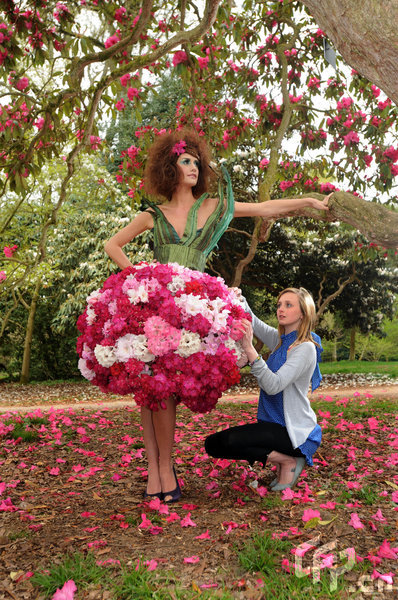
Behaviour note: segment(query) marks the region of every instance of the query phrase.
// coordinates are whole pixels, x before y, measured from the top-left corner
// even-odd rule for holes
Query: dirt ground
[[[334,402],[329,399],[330,410],[319,411],[323,430],[323,441],[312,468],[306,469],[291,499],[276,498],[268,488],[273,472],[256,464],[252,471],[244,461],[211,460],[203,452],[204,437],[216,429],[255,419],[257,401],[254,394],[247,393],[236,396],[236,403],[222,401],[210,414],[196,415],[184,407],[179,408],[177,420],[175,462],[183,493],[181,501],[162,512],[159,506],[143,501],[146,478],[146,466],[137,406],[124,407],[95,405],[94,412],[74,394],[76,403],[65,411],[56,405],[42,425],[35,425],[39,437],[34,441],[7,440],[7,430],[0,456],[3,486],[0,502],[2,521],[0,528],[0,597],[22,600],[42,600],[43,596],[30,580],[30,574],[60,563],[67,552],[93,553],[98,563],[118,576],[120,561],[133,570],[140,558],[156,563],[156,571],[172,570],[185,588],[228,590],[236,600],[263,600],[261,578],[242,569],[236,553],[248,544],[256,531],[264,531],[290,541],[294,547],[316,538],[316,545],[335,543],[334,554],[353,547],[357,555],[366,561],[367,573],[372,573],[371,561],[379,561],[375,568],[382,574],[394,572],[396,564],[384,550],[397,546],[394,532],[397,515],[392,495],[398,487],[395,472],[396,425],[395,410],[378,414],[377,409],[367,407],[370,391],[354,397],[352,388],[349,403],[355,407],[354,417],[344,413],[344,402],[334,409]],[[347,600],[360,588],[360,571],[348,573],[341,599]],[[78,593],[79,600],[109,600],[109,594],[99,586]],[[286,576],[286,564],[294,565],[292,554],[287,553],[274,568],[283,580]],[[320,518],[308,529],[304,521],[304,510],[319,511]],[[383,600],[395,599],[396,586],[390,590],[383,586]],[[0,417],[5,426],[21,418],[16,414]],[[360,529],[353,527],[353,515],[360,520]]]
[[[216,429],[255,419],[258,391],[253,379],[244,376],[240,385],[226,393],[212,412],[205,415],[194,414],[184,407],[179,407],[177,419],[175,463],[183,491],[183,499],[165,513],[142,498],[146,480],[146,465],[137,409],[133,397],[107,396],[86,382],[59,384],[0,384],[0,422],[3,428],[3,446],[0,450],[2,523],[0,527],[0,597],[28,600],[44,598],[32,584],[28,575],[60,562],[67,552],[94,553],[98,562],[118,576],[121,562],[134,569],[141,556],[157,564],[157,570],[171,569],[185,587],[228,589],[235,599],[263,600],[261,579],[242,570],[236,552],[247,545],[256,531],[267,531],[297,546],[315,538],[318,545],[335,541],[335,554],[351,546],[366,561],[368,574],[373,568],[369,561],[378,561],[376,568],[383,574],[395,571],[394,560],[382,558],[386,543],[397,547],[395,532],[397,514],[392,495],[398,490],[397,463],[396,411],[366,407],[371,398],[398,400],[398,382],[349,377],[326,379],[311,398],[328,400],[327,409],[317,411],[323,427],[323,441],[312,468],[306,469],[291,499],[274,498],[268,487],[273,475],[268,467],[249,469],[245,461],[211,460],[203,452],[204,438]],[[22,419],[17,413],[37,415],[41,406],[44,423],[33,426],[39,437],[33,442],[7,440],[7,426]],[[360,588],[359,573],[347,574],[347,588],[340,598],[347,600]],[[97,587],[78,594],[79,600],[109,600],[107,592]],[[303,521],[303,510],[319,511],[321,520],[308,529]],[[383,588],[383,599],[396,599],[395,589]],[[362,529],[352,527],[353,514],[360,519]],[[284,578],[286,569],[279,563],[275,570]],[[347,402],[355,408],[354,413],[344,413]],[[287,554],[284,559],[292,564],[292,556]]]

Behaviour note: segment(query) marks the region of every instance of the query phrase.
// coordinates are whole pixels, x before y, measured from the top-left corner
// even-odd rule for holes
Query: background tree
[[[138,106],[152,83],[142,81],[142,69],[148,68],[149,72],[158,71],[162,65],[157,62],[178,45],[199,40],[216,18],[219,0],[207,0],[200,16],[195,4],[194,11],[195,21],[191,27],[186,23],[189,17],[192,25],[192,5],[188,3],[180,10],[178,3],[167,4],[146,0],[142,3],[132,1],[126,9],[123,3],[89,2],[73,2],[67,3],[27,1],[21,11],[18,3],[11,0],[2,0],[0,5],[3,15],[1,65],[8,103],[0,113],[1,131],[5,150],[2,156],[3,175],[0,191],[4,192],[7,187],[20,193],[27,189],[29,177],[38,173],[45,162],[58,155],[69,145],[67,166],[72,170],[76,155],[83,149],[98,146],[97,112],[120,110],[124,100],[115,98],[125,86],[128,97]]]
[[[322,194],[335,190],[328,215],[304,210],[302,215],[346,222],[363,232],[369,240],[393,249],[397,243],[397,212],[393,210],[396,191],[394,178],[398,172],[398,152],[396,134],[397,109],[380,90],[355,72],[349,81],[342,72],[333,73],[323,59],[324,34],[297,1],[257,3],[248,0],[237,10],[228,3],[209,0],[201,11],[195,3],[155,2],[74,2],[66,3],[27,1],[22,8],[11,0],[0,0],[2,12],[0,62],[3,102],[0,112],[0,136],[4,150],[0,157],[1,232],[10,249],[18,244],[18,253],[8,257],[1,276],[5,307],[10,311],[21,303],[12,271],[24,253],[32,252],[36,284],[40,281],[37,260],[43,231],[47,244],[60,216],[73,211],[74,199],[70,192],[84,153],[101,154],[108,152],[103,133],[111,121],[123,121],[124,132],[131,126],[135,135],[131,141],[119,133],[117,140],[109,130],[108,139],[116,158],[113,167],[117,181],[137,208],[142,203],[141,182],[147,147],[162,128],[190,124],[210,139],[217,157],[225,157],[231,165],[239,200],[259,201],[273,197]],[[14,240],[20,222],[26,221],[31,190],[40,184],[39,175],[44,166],[52,163],[57,156],[64,156],[62,175],[47,207],[46,220],[32,214],[29,222],[35,247]],[[232,264],[235,285],[240,282],[261,241],[267,241],[273,224],[257,220],[252,229],[243,234],[249,245],[240,244],[246,253]],[[179,81],[178,87],[171,85],[174,103],[168,101],[156,116],[149,106],[155,99],[168,76]],[[43,298],[38,289],[25,287],[25,306],[32,306]],[[243,173],[233,157],[237,151],[248,154]],[[50,263],[46,281],[57,274],[56,266]],[[45,206],[44,197],[33,201]]]
[[[8,234],[27,250],[16,249],[12,257],[15,262],[0,296],[0,313],[2,317],[2,334],[0,338],[0,362],[3,369],[12,377],[19,375],[22,381],[27,381],[30,376],[36,379],[78,376],[75,347],[77,334],[76,321],[85,306],[87,296],[118,268],[111,260],[105,260],[103,247],[104,241],[133,218],[135,213],[126,201],[115,180],[97,160],[87,157],[79,166],[78,174],[72,178],[69,202],[63,206],[58,217],[56,226],[49,229],[44,249],[43,260],[35,262],[38,227],[36,221],[40,220],[41,195],[37,193],[32,205],[25,201],[24,209],[13,222]],[[39,189],[46,191],[45,181],[50,181],[56,198],[66,166],[62,162],[44,170],[38,181]],[[133,261],[150,259],[152,255],[144,237],[126,247]],[[35,313],[26,310],[35,299]],[[43,210],[43,223],[47,221]],[[26,239],[20,238],[23,232]]]

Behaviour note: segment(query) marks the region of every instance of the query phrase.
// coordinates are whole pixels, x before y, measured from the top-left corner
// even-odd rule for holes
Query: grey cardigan
[[[288,434],[294,448],[303,444],[317,424],[316,414],[311,407],[308,397],[308,392],[312,376],[317,362],[315,345],[311,342],[304,342],[288,351],[286,363],[275,373],[270,370],[262,358],[253,364],[251,371],[256,378],[260,387],[268,394],[273,395],[283,391],[283,407],[286,426]],[[279,342],[279,332],[274,328],[269,326],[255,316],[246,301],[245,309],[251,313],[253,329],[255,336],[269,347],[273,351]]]

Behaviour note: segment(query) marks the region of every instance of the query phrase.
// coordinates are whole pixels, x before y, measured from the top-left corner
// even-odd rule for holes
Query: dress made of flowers
[[[154,255],[158,262],[137,264],[109,277],[101,288],[89,295],[87,307],[76,323],[81,333],[78,339],[79,369],[84,376],[104,391],[120,394],[133,394],[136,403],[154,410],[165,407],[164,401],[172,397],[196,412],[208,412],[214,407],[224,391],[240,380],[239,364],[246,361],[236,326],[242,318],[250,318],[243,308],[240,299],[234,290],[227,287],[223,279],[203,273],[206,258],[224,232],[233,216],[233,198],[229,180],[226,209],[222,193],[217,207],[201,231],[197,229],[197,212],[205,196],[198,199],[190,210],[184,235],[180,239],[157,205],[150,205],[154,216]]]

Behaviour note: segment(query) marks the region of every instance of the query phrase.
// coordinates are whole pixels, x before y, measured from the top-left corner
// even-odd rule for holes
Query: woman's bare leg
[[[278,482],[281,484],[289,484],[293,479],[293,475],[292,470],[294,471],[296,464],[296,458],[292,456],[286,455],[276,451],[272,451],[268,456],[268,461],[277,465],[277,469],[279,468]]]
[[[159,451],[154,429],[153,424],[153,411],[152,411],[145,407],[141,407],[141,422],[143,429],[143,434],[144,442],[148,464],[148,479],[146,492],[150,494],[160,493],[161,489],[161,484],[159,470]]]
[[[153,427],[157,444],[159,460],[159,474],[162,493],[173,491],[177,486],[173,470],[172,454],[174,443],[174,439],[176,419],[176,402],[172,399],[165,401],[166,409],[161,409],[152,413],[152,417]],[[166,495],[165,499],[167,502],[168,498]]]

